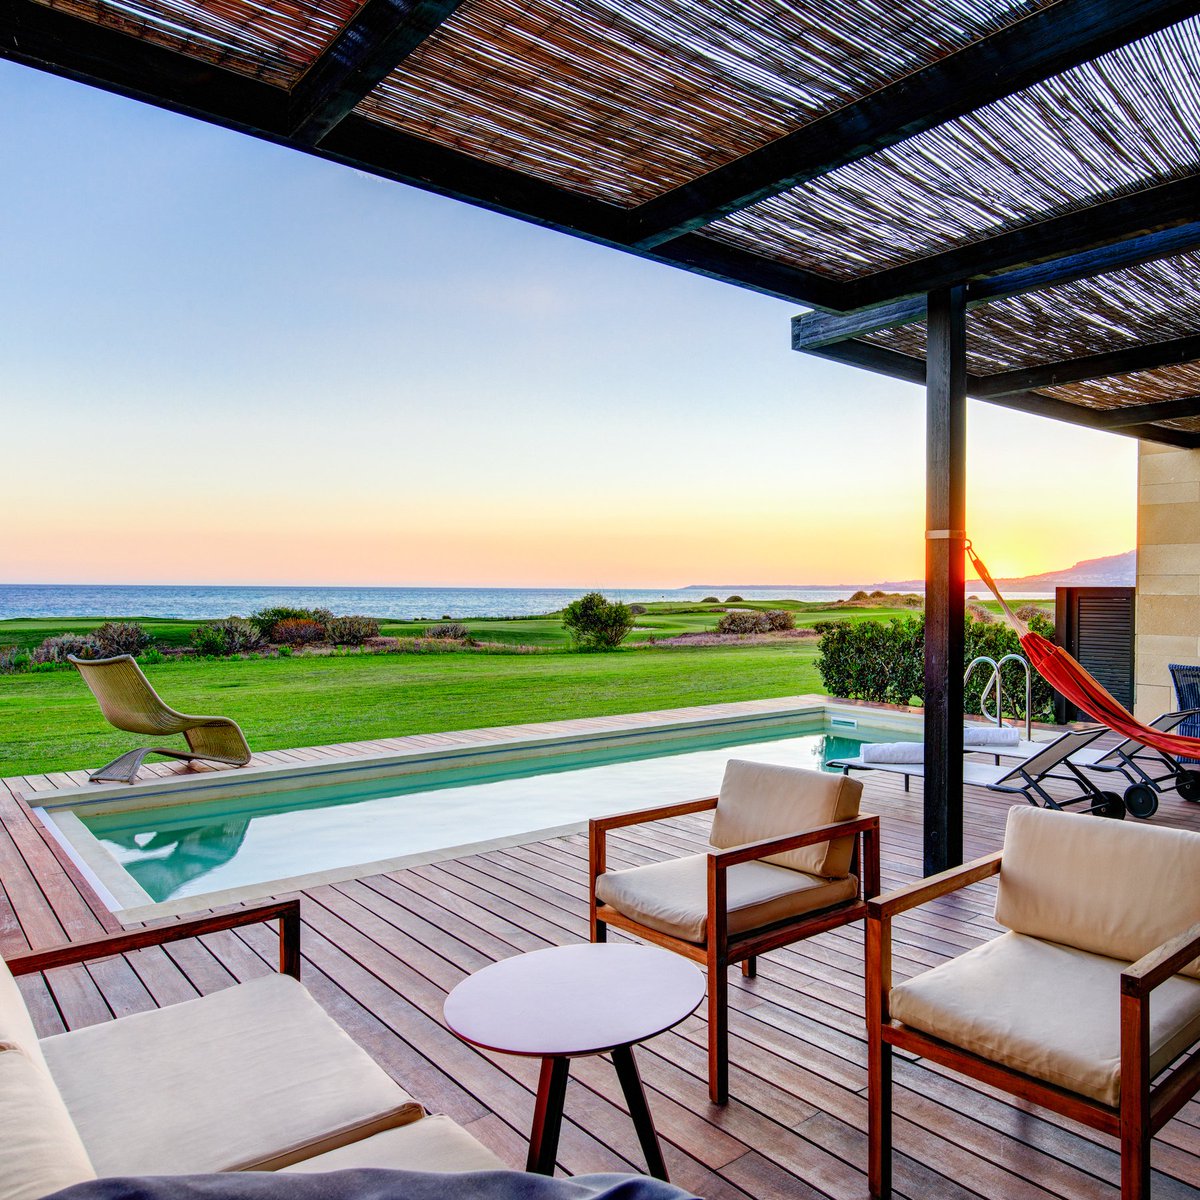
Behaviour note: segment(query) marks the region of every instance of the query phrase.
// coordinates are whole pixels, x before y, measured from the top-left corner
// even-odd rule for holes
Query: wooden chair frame
[[[56,968],[124,954],[140,949],[273,920],[279,920],[279,971],[299,980],[301,967],[300,943],[301,925],[299,899],[292,899],[249,908],[240,908],[161,925],[152,926],[14,955],[4,960],[14,976],[37,974]]]
[[[591,941],[604,942],[610,925],[705,965],[708,973],[708,1058],[710,1098],[721,1105],[728,1100],[728,966],[740,962],[747,978],[756,975],[756,956],[800,940],[860,920],[866,917],[866,900],[879,892],[879,818],[871,814],[818,827],[798,834],[764,840],[725,850],[713,850],[707,854],[707,931],[704,943],[691,943],[642,925],[596,898],[596,881],[606,870],[606,839],[609,831],[716,809],[717,796],[687,802],[628,812],[589,821],[589,904]],[[836,905],[741,934],[729,933],[726,908],[727,872],[733,866],[847,836],[856,838],[851,870],[860,876],[857,896]]]
[[[892,1049],[902,1049],[1121,1139],[1121,1200],[1150,1200],[1150,1144],[1153,1137],[1200,1088],[1200,1049],[1194,1049],[1155,1087],[1149,1072],[1150,997],[1154,989],[1200,955],[1200,924],[1195,925],[1126,968],[1120,976],[1121,1095],[1119,1104],[1112,1107],[1034,1078],[892,1020],[890,1015],[892,919],[922,904],[997,875],[1001,869],[1001,851],[867,902],[866,999],[868,1043],[869,1191],[874,1200],[884,1200],[891,1195],[892,1105]]]

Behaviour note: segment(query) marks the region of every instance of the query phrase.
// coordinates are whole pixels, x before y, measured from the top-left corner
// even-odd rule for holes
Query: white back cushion
[[[44,1070],[48,1071],[35,1029],[17,983],[4,961],[0,957],[0,1044],[8,1044],[21,1048]]]
[[[997,922],[1017,932],[1131,963],[1200,921],[1200,833],[1023,806],[1009,810],[995,914]],[[1182,973],[1200,979],[1200,961],[1188,965]]]
[[[0,1195],[6,1200],[37,1200],[72,1185],[97,1177],[78,1133],[48,1072],[20,1048],[0,1048]]]
[[[862,783],[845,776],[818,771],[732,759],[727,764],[710,835],[712,845],[722,850],[769,838],[782,837],[858,816]],[[853,836],[767,857],[764,861],[828,878],[841,878],[848,875],[853,848]]]

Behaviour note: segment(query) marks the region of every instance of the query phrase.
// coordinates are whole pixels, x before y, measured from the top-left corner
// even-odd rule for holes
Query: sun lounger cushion
[[[0,1046],[9,1045],[19,1047],[44,1070],[48,1070],[40,1045],[37,1034],[17,981],[2,958],[0,958]]]
[[[6,1200],[36,1200],[68,1186],[96,1178],[96,1173],[65,1106],[44,1066],[20,1048],[0,1049],[0,1192]]]
[[[357,1168],[374,1168],[443,1173],[500,1170],[506,1169],[506,1164],[447,1116],[430,1116],[404,1126],[388,1130],[283,1168],[283,1173],[307,1173],[336,1171]]]
[[[597,897],[642,925],[690,942],[704,943],[707,924],[707,854],[699,854],[604,874],[597,879]],[[851,899],[857,892],[857,879],[853,876],[831,880],[763,862],[738,863],[727,871],[727,904],[729,933],[741,933]]]
[[[1112,1106],[1118,1104],[1120,1093],[1120,973],[1129,963],[1010,932],[891,989],[892,1018],[990,1060]],[[1200,1037],[1200,983],[1176,976],[1156,989],[1150,1011],[1151,1072],[1156,1074]],[[1102,824],[1102,820],[1072,816],[1069,822]]]
[[[863,784],[857,780],[824,772],[732,759],[727,763],[709,839],[716,848],[730,848],[769,838],[787,836],[833,822],[857,817]],[[854,839],[849,837],[769,857],[763,861],[831,879],[844,879],[849,871]]]
[[[1134,961],[1200,921],[1200,833],[1080,816],[1026,806],[1009,811],[995,915],[999,923],[1014,931],[1129,962]],[[1200,979],[1200,960],[1187,966],[1182,973]]]
[[[271,1170],[420,1117],[423,1110],[328,1016],[299,983],[287,975],[272,975],[194,1000],[47,1038],[42,1044],[55,1081],[99,1175],[177,1174],[237,1170]]]
[[[924,745],[920,742],[891,742],[887,743],[866,743],[862,745],[861,758],[866,763],[886,763],[915,764],[924,762]]]

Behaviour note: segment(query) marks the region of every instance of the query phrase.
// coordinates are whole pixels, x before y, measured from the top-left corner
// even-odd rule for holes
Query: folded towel
[[[890,743],[863,744],[862,749],[862,758],[864,762],[907,764],[916,764],[923,763],[923,742],[900,742]]]
[[[1016,746],[1019,741],[1019,735],[1017,729],[1010,727],[984,726],[969,725],[964,727],[964,746]]]

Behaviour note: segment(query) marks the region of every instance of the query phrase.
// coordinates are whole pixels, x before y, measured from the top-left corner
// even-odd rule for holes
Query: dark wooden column
[[[959,864],[963,861],[963,774],[962,735],[963,709],[965,481],[966,408],[965,291],[961,286],[931,292],[928,297],[927,408],[927,485],[925,692],[924,870],[927,876]]]

